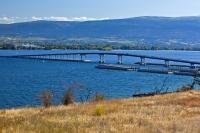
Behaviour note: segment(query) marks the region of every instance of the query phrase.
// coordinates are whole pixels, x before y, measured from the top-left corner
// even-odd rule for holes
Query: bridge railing
[[[15,58],[33,58],[53,59],[58,59],[62,60],[64,56],[73,56],[74,58],[71,58],[75,60],[75,55],[76,56],[79,56],[80,59],[78,59],[83,61],[83,57],[87,55],[99,55],[99,61],[100,63],[104,63],[105,61],[105,55],[116,55],[118,58],[118,64],[122,64],[123,62],[123,57],[125,56],[129,57],[133,57],[140,58],[141,62],[139,62],[143,65],[147,64],[146,63],[146,59],[160,60],[164,61],[166,66],[170,66],[171,61],[172,62],[176,62],[190,64],[191,67],[195,68],[197,66],[195,65],[200,65],[200,63],[199,61],[195,61],[179,59],[172,58],[160,57],[145,55],[141,55],[128,53],[114,52],[69,52],[65,53],[59,53],[41,54],[33,54],[27,55],[29,54],[23,55],[18,55],[10,56],[8,57]],[[78,60],[77,57],[76,59]]]

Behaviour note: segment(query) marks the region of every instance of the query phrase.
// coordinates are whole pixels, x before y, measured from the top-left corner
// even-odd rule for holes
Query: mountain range
[[[102,20],[96,21],[87,21],[83,22],[71,21],[73,22],[67,21],[38,21],[18,23],[8,24],[0,24],[0,36],[9,37],[9,36],[20,37],[38,37],[55,39],[84,38],[110,38],[114,39],[137,40],[143,40],[146,42],[162,42],[162,41],[166,42],[173,41],[189,43],[196,43],[200,42],[200,17],[196,16],[197,17],[140,17],[121,19]]]

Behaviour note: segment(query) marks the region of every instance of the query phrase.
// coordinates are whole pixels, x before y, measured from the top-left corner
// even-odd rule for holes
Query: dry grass
[[[88,104],[75,104],[67,106],[61,106],[46,108],[27,108],[23,109],[3,110],[0,111],[0,132],[5,133],[14,133],[12,132],[21,133],[32,133],[36,132],[41,133],[54,133],[58,132],[60,133],[64,132],[69,133],[133,133],[160,133],[164,132],[169,133],[200,133],[200,92],[196,91],[190,91],[188,92],[182,92],[174,94],[170,94],[159,96],[141,98],[131,99],[116,100],[96,102]],[[101,115],[96,115],[95,111],[98,105],[104,107],[104,113]]]

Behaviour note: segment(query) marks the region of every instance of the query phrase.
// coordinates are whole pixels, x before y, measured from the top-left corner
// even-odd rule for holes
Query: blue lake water
[[[131,97],[135,93],[141,93],[154,91],[156,87],[159,88],[163,85],[163,81],[166,80],[165,87],[170,89],[168,90],[173,90],[184,85],[190,84],[192,81],[192,77],[187,76],[169,75],[146,73],[127,71],[104,70],[96,69],[96,63],[88,63],[57,61],[50,61],[22,59],[6,58],[0,58],[0,108],[8,108],[30,106],[36,106],[40,105],[40,101],[38,97],[43,90],[47,89],[51,90],[54,94],[54,104],[59,104],[60,103],[64,93],[69,85],[74,82],[82,84],[87,88],[93,93],[98,92],[105,95],[107,99],[114,98],[124,98]],[[134,53],[138,54],[149,55],[173,58],[193,60],[200,61],[200,52],[188,51],[144,51],[117,51],[119,52]],[[23,51],[1,50],[0,55],[14,55],[32,53],[30,54],[45,53],[54,53],[67,52],[59,50],[49,51]],[[126,57],[128,58],[123,58],[123,62],[130,64],[134,62],[139,61],[141,59]],[[116,62],[117,57],[111,56],[106,57],[106,62]],[[83,91],[77,91],[75,95],[78,102],[84,93]],[[98,57],[90,56],[86,58],[96,61],[98,61]]]

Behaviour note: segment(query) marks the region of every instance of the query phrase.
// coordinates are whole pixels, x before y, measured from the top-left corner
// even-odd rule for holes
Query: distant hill
[[[148,42],[176,40],[184,42],[200,42],[200,17],[179,17],[175,18],[167,17],[137,17],[133,18],[121,19],[105,20],[97,21],[75,22],[51,21],[39,21],[19,23],[9,24],[0,24],[0,36],[8,36],[31,37],[39,37],[60,39],[65,38],[114,38],[132,40],[140,40],[142,39]]]

